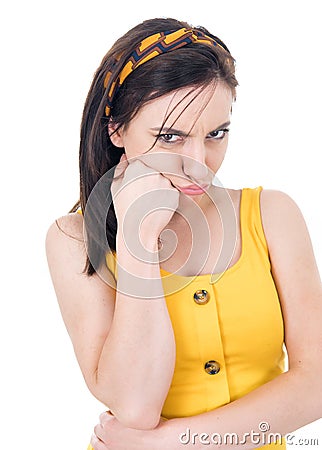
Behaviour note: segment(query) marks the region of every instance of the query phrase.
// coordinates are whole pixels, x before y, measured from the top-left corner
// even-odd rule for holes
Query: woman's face
[[[167,159],[171,162],[170,174],[160,170],[171,182],[174,186],[180,189],[196,183],[208,187],[223,162],[228,143],[228,134],[226,130],[230,123],[230,115],[233,100],[231,90],[222,83],[218,83],[214,91],[213,85],[203,90],[188,88],[184,88],[151,101],[144,105],[127,126],[122,128],[111,136],[112,143],[119,147],[124,147],[127,158],[137,157],[145,153],[148,155],[158,153],[159,158],[162,152],[163,168]],[[189,191],[182,191],[193,198],[197,203],[204,193],[200,191]]]

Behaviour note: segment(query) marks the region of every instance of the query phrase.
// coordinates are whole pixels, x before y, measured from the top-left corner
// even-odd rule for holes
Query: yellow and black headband
[[[182,28],[174,32],[160,32],[145,38],[133,52],[123,67],[115,81],[110,85],[108,93],[107,104],[105,110],[106,116],[110,115],[113,98],[124,81],[136,68],[151,59],[159,55],[179,48],[191,43],[199,43],[214,46],[218,46],[225,50],[219,43],[199,30]],[[109,71],[106,76],[104,82],[104,87],[107,88],[110,78],[112,75],[112,71]]]

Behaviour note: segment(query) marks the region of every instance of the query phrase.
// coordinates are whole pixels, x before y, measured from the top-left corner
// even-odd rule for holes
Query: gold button
[[[204,368],[207,373],[211,375],[217,374],[220,370],[220,365],[217,361],[211,360],[207,362],[206,361]]]
[[[194,300],[197,304],[202,305],[208,303],[210,299],[210,296],[207,290],[201,289],[203,290],[197,290],[194,294]]]

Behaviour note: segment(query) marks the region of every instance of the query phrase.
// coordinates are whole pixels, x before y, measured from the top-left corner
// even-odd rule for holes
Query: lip
[[[199,185],[201,186],[195,185],[188,185],[190,186],[181,187],[177,186],[177,190],[178,189],[182,192],[188,195],[200,195],[202,194],[208,189],[209,185]]]

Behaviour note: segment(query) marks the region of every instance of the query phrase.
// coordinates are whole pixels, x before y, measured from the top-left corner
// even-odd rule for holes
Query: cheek
[[[217,149],[208,153],[207,156],[206,160],[206,164],[209,168],[215,172],[219,169],[225,157],[226,153],[227,146],[224,147],[226,148],[218,149]]]
[[[141,153],[139,150],[141,146],[140,144],[135,137],[127,137],[123,139],[123,143],[126,155],[129,158],[133,157]]]
[[[154,139],[144,135],[137,132],[138,133],[133,133],[129,136],[123,139],[123,142],[126,154],[129,158],[138,156],[152,151],[151,147],[152,147],[154,143]]]

